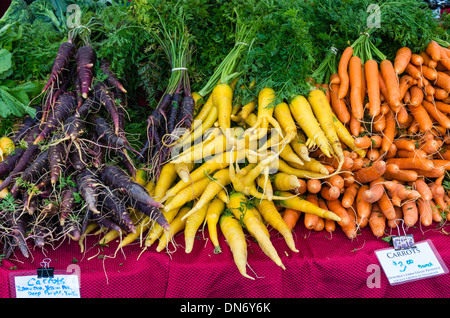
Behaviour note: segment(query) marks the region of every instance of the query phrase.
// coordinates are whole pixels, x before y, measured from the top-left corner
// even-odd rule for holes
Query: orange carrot
[[[293,229],[297,223],[301,214],[301,212],[293,209],[287,208],[286,208],[283,213],[283,219],[288,227],[292,230],[294,230]]]
[[[432,223],[432,211],[430,201],[426,201],[422,198],[419,198],[417,201],[418,212],[421,224],[424,226],[430,226]]]
[[[379,74],[378,63],[374,60],[371,59],[366,61],[364,66],[365,68],[365,77],[367,89],[367,94],[369,102],[369,114],[373,117],[377,116],[380,112],[381,102],[380,89]]]
[[[367,136],[359,137],[355,138],[354,141],[355,146],[359,148],[368,148],[372,145],[372,141],[369,136],[365,135]]]
[[[422,179],[417,179],[412,185],[420,194],[423,199],[427,201],[431,200],[433,198],[433,194],[430,188],[426,182]]]
[[[449,92],[439,87],[434,87],[435,91],[434,96],[434,98],[441,101],[449,97]]]
[[[421,103],[418,106],[412,107],[409,108],[410,112],[414,118],[418,125],[421,132],[427,132],[432,129],[433,123],[431,117]]]
[[[381,211],[386,217],[386,219],[391,219],[395,218],[395,209],[393,204],[391,200],[386,192],[384,192],[380,199],[377,201]]]
[[[424,62],[423,57],[419,54],[414,53],[413,55],[412,53],[411,59],[411,63],[416,66],[422,66]]]
[[[393,229],[397,228],[398,224],[399,226],[401,221],[400,221],[403,217],[403,213],[401,207],[397,206],[395,206],[396,217],[395,218],[391,220],[387,220],[386,224],[389,228]]]
[[[371,138],[372,144],[372,148],[380,148],[381,146],[382,141],[382,137],[379,135],[373,135],[369,138]]]
[[[340,189],[334,186],[331,186],[327,184],[323,184],[321,189],[320,194],[325,200],[329,201],[338,199],[340,195]]]
[[[361,199],[369,203],[374,203],[378,201],[381,197],[385,191],[383,183],[385,181],[383,177],[382,177],[373,181],[369,184],[369,188],[364,191],[361,195]]]
[[[383,176],[388,180],[396,180],[404,182],[412,182],[416,180],[419,176],[418,172],[414,170],[402,169],[400,169],[398,165],[394,164],[387,164],[386,169],[386,170]]]
[[[402,206],[403,218],[404,223],[407,228],[415,225],[418,219],[418,209],[416,201],[410,200],[405,202]]]
[[[381,208],[380,208],[378,203],[374,203],[372,209],[371,213],[369,217],[369,226],[372,232],[376,237],[380,237],[384,235],[386,226],[386,218],[384,214],[382,213]]]
[[[400,106],[401,101],[400,96],[399,86],[396,73],[395,73],[393,65],[391,61],[385,58],[380,64],[380,70],[384,81],[386,86],[388,97],[388,102],[391,108],[396,109]]]
[[[433,40],[427,45],[426,50],[426,52],[431,59],[437,62],[441,59],[441,52],[440,45],[436,42]]]
[[[304,224],[307,229],[314,229],[314,228],[318,222],[319,216],[309,213],[304,213]],[[317,196],[314,194],[307,194],[306,199],[308,202],[312,203],[316,206],[318,206],[319,205]]]
[[[348,69],[350,60],[353,54],[353,48],[349,45],[343,52],[339,61],[338,67],[338,71],[340,82],[340,84],[338,92],[338,98],[341,99],[345,98],[349,89],[350,83]]]
[[[376,149],[372,148],[372,149],[367,150],[366,157],[372,161],[372,162],[378,160],[380,157],[381,156],[379,151]]]
[[[447,115],[442,112],[433,104],[425,100],[422,103],[422,105],[431,117],[435,119],[441,126],[447,129],[450,128],[450,119]]]
[[[343,124],[347,124],[350,120],[350,113],[348,110],[344,100],[339,98],[338,95],[340,84],[338,84],[332,83],[330,86],[330,90],[331,106],[334,113],[337,117]],[[331,77],[331,82],[334,79],[333,74]]]
[[[350,219],[346,209],[341,204],[340,200],[333,200],[331,201],[326,201],[326,205],[327,205],[329,211],[333,212],[341,218],[341,220],[337,222],[340,226],[344,226],[349,225],[350,221]]]
[[[427,66],[431,68],[436,68],[438,63],[431,58],[425,51],[421,52],[418,54],[422,57],[423,63],[421,64]]]
[[[356,218],[355,211],[349,208],[350,209],[345,209],[347,210],[347,214],[349,218],[349,222],[347,225],[343,226],[341,226],[341,228],[344,233],[349,239],[353,239],[356,237],[358,229],[356,226]]]
[[[361,126],[361,121],[359,120],[352,114],[351,116],[349,125],[350,131],[353,136],[357,136],[360,134],[362,125]]]
[[[431,68],[427,66],[422,66],[422,73],[425,78],[431,81],[435,81],[437,78],[438,73],[437,72],[436,70]]]
[[[396,53],[396,55],[394,61],[394,69],[396,74],[398,75],[402,74],[405,70],[406,66],[407,66],[411,59],[412,55],[411,49],[407,47],[401,47]]]
[[[387,165],[388,164],[395,164],[401,169],[417,169],[427,171],[429,171],[434,168],[434,164],[433,164],[432,160],[427,159],[415,158],[391,158],[386,160]]]
[[[417,80],[415,79],[411,76],[407,74],[404,75],[400,77],[399,83],[400,99],[403,99],[406,93],[410,88],[411,87],[417,84]]]
[[[385,129],[386,125],[386,121],[385,114],[381,113],[379,115],[375,116],[373,123],[373,130],[376,132],[381,132]]]
[[[334,175],[327,180],[331,185],[340,189],[344,188],[344,178],[340,175]]]
[[[362,184],[368,183],[375,180],[379,178],[385,173],[386,167],[386,162],[383,160],[378,160],[370,166],[369,167],[365,167],[360,169],[354,173],[355,179],[358,182]]]
[[[441,147],[441,145],[439,141],[434,139],[430,139],[432,140],[428,140],[421,144],[420,149],[422,150],[428,155],[436,154],[440,149]]]
[[[295,194],[300,194],[298,195],[304,194],[307,190],[307,185],[306,181],[300,178],[298,178],[299,183],[300,185],[296,188],[294,190]]]
[[[364,196],[365,192],[370,190],[370,186],[367,184],[363,184],[359,189],[357,194],[356,201],[356,209],[358,216],[362,219],[369,218],[372,208],[373,203],[364,200]]]
[[[361,97],[362,95],[361,90],[362,92],[362,71],[361,73],[362,68],[361,59],[357,56],[353,55],[349,62],[349,70],[348,70],[350,85],[349,90],[350,88],[350,105],[351,113],[354,118],[358,120],[362,120],[363,116],[363,110],[364,108]]]
[[[445,103],[441,101],[435,101],[435,105],[441,112],[446,113],[450,113],[450,104]]]
[[[402,150],[413,151],[415,150],[415,146],[414,142],[408,139],[397,139],[393,141],[393,143],[397,148],[397,150]]]
[[[442,199],[440,202],[436,202],[435,200],[431,200],[430,202],[432,213],[432,220],[435,222],[439,223],[443,221],[443,217],[441,213],[441,211],[446,205],[443,199],[444,198],[439,198]],[[444,204],[444,206],[441,205]]]
[[[336,227],[336,224],[334,220],[327,218],[325,218],[324,223],[324,228],[327,232],[331,233],[335,231]],[[324,210],[329,211],[328,207],[324,199],[319,197],[318,199],[319,201],[319,207]]]
[[[386,125],[384,130],[383,131],[383,141],[382,139],[381,149],[382,153],[387,153],[389,149],[393,143],[396,133],[396,124],[395,117],[392,111],[389,111],[386,115]]]
[[[317,179],[309,179],[306,181],[307,189],[308,193],[312,193],[315,194],[320,192],[322,185],[321,181]]]
[[[410,99],[409,104],[412,106],[416,106],[421,104],[424,98],[424,94],[422,89],[416,85],[415,85],[411,87],[409,91],[410,93]]]
[[[357,183],[355,183],[345,188],[345,190],[341,200],[341,203],[344,208],[348,208],[352,206],[355,200],[358,193],[359,188],[359,184]]]
[[[443,72],[438,72],[437,78],[435,84],[439,87],[447,91],[448,92],[450,92],[450,76],[447,74]]]
[[[428,158],[428,154],[424,151],[421,149],[415,149],[412,151],[404,150],[402,149],[397,151],[397,157],[404,158],[417,158],[426,159]]]
[[[387,159],[396,157],[397,149],[395,145],[393,144],[392,144],[389,149],[387,153],[384,154],[384,159]]]

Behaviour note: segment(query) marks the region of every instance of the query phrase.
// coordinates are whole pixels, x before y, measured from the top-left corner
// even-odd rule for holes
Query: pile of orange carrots
[[[446,173],[450,168],[450,138],[447,130],[450,126],[450,49],[434,40],[421,52],[413,52],[407,47],[399,48],[393,61],[386,59],[378,62],[373,59],[363,61],[354,53],[351,46],[344,50],[339,60],[338,71],[330,77],[330,82],[320,86],[326,88],[328,99],[337,118],[344,124],[354,137],[355,149],[345,148],[345,159],[341,173],[326,179],[299,179],[301,185],[294,192],[304,196],[307,200],[333,212],[341,217],[341,221],[337,222],[310,214],[303,214],[291,209],[282,210],[284,219],[291,229],[301,221],[310,230],[334,232],[339,225],[349,238],[354,238],[361,229],[367,227],[379,238],[403,223],[407,227],[441,225],[450,219],[450,195],[446,186]],[[335,170],[337,161],[328,158],[318,149],[311,152],[311,157],[321,162],[331,173]],[[357,148],[366,150],[362,153],[354,152]]]

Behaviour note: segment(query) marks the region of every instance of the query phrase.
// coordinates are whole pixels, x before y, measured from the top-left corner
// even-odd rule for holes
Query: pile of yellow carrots
[[[121,238],[119,248],[136,241],[146,249],[155,243],[157,252],[164,251],[177,233],[184,233],[186,254],[191,252],[197,231],[205,225],[216,252],[220,252],[218,232],[223,233],[241,275],[254,279],[246,273],[247,252],[246,235],[250,234],[258,243],[264,253],[280,267],[285,268],[269,236],[269,228],[273,228],[284,237],[287,247],[294,252],[299,252],[291,232],[300,221],[309,230],[333,232],[340,228],[349,239],[355,238],[360,230],[367,227],[377,237],[384,236],[389,228],[396,228],[402,221],[406,227],[441,224],[450,218],[447,208],[450,199],[444,186],[446,172],[450,166],[450,140],[446,131],[450,126],[450,50],[432,41],[426,51],[415,54],[405,47],[399,50],[394,61],[384,60],[379,63],[373,60],[362,62],[349,48],[343,52],[339,62],[339,72],[330,77],[330,83],[313,84],[307,96],[294,96],[291,100],[275,104],[276,91],[268,87],[258,92],[258,98],[244,105],[233,105],[233,84],[218,84],[205,100],[196,95],[196,118],[190,132],[184,134],[174,147],[171,161],[164,165],[158,180],[141,180],[155,200],[164,203],[163,213],[172,226],[167,232],[149,219],[135,214],[137,231]],[[101,243],[107,243],[120,235],[112,231],[103,237]]]

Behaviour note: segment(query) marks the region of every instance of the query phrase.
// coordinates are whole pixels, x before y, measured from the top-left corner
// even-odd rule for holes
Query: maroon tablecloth
[[[392,286],[384,275],[374,251],[378,249],[390,247],[386,241],[375,238],[368,228],[362,229],[357,238],[351,241],[339,229],[331,235],[326,232],[313,232],[305,229],[302,224],[298,224],[294,234],[299,253],[292,253],[287,247],[282,238],[275,234],[272,235],[272,240],[281,257],[286,269],[281,269],[264,255],[257,244],[250,237],[248,241],[248,273],[257,279],[253,281],[240,275],[232,259],[232,255],[221,234],[222,253],[215,255],[207,233],[199,232],[192,252],[188,254],[183,250],[184,239],[182,235],[176,236],[175,243],[179,246],[170,245],[171,253],[156,252],[154,245],[142,253],[138,242],[116,253],[117,242],[111,242],[107,248],[96,244],[99,237],[88,237],[85,251],[82,254],[78,242],[68,241],[58,247],[46,247],[44,251],[32,250],[31,259],[25,259],[18,253],[11,260],[3,260],[0,269],[0,298],[11,298],[9,276],[29,271],[35,271],[44,258],[51,259],[50,266],[58,270],[66,270],[71,263],[78,264],[80,271],[80,290],[82,298],[236,298],[403,298],[446,298],[450,296],[450,275],[447,274]],[[411,228],[407,232],[414,235],[415,241],[430,239],[446,265],[450,267],[450,238],[446,233],[450,230],[448,225],[443,231],[434,226],[427,228]],[[368,280],[373,282],[374,268],[380,268],[380,285],[371,288]],[[391,235],[398,234],[396,229]]]

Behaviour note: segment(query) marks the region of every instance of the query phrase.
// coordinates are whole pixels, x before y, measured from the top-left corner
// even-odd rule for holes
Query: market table
[[[39,250],[32,250],[30,259],[24,259],[18,251],[11,260],[3,260],[0,269],[0,298],[13,298],[9,279],[14,275],[35,272],[42,260],[49,258],[55,270],[66,270],[70,264],[78,264],[80,271],[80,292],[82,298],[284,298],[445,298],[450,296],[450,275],[446,274],[392,286],[383,272],[374,251],[389,247],[389,243],[379,238],[375,238],[368,228],[362,229],[356,239],[350,241],[339,228],[331,235],[325,231],[317,232],[307,230],[300,222],[293,231],[299,253],[292,253],[287,247],[282,238],[273,232],[272,240],[286,268],[282,269],[266,257],[252,239],[248,238],[248,272],[255,280],[242,277],[237,270],[223,235],[218,233],[223,252],[215,255],[207,234],[199,231],[192,253],[186,254],[183,249],[184,239],[182,234],[175,236],[175,245],[170,245],[171,253],[156,252],[156,247],[152,246],[143,252],[138,241],[115,254],[117,241],[103,247],[96,244],[99,237],[89,236],[86,241],[86,248],[83,254],[77,242],[67,241],[55,248],[47,246],[44,253]],[[448,226],[438,229],[434,225],[427,228],[409,228],[406,234],[413,234],[416,242],[430,239],[445,264],[450,265]],[[373,282],[375,275],[379,275],[379,284],[374,286]],[[397,230],[392,230],[391,235],[397,235]]]

